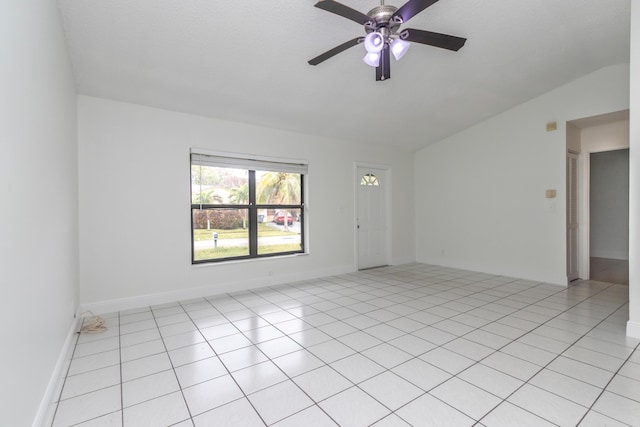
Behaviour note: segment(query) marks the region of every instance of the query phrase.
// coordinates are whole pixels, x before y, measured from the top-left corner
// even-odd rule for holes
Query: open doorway
[[[569,175],[570,156],[577,157],[574,162],[577,172],[573,196],[577,199],[571,200],[572,194],[568,185],[567,192],[567,206],[577,206],[577,219],[575,223],[567,222],[567,257],[568,281],[576,277],[571,277],[571,260],[577,260],[577,277],[583,279],[600,280],[618,284],[628,284],[628,233],[629,162],[628,158],[629,138],[629,110],[616,112],[580,119],[567,122],[567,171]],[[577,241],[570,241],[570,227],[576,227]],[[592,166],[594,169],[596,183],[592,181]],[[592,155],[595,160],[593,167],[591,161]],[[625,168],[624,152],[627,156]],[[571,183],[568,175],[567,185]],[[612,155],[607,153],[620,152]]]
[[[589,244],[590,252],[590,280],[594,280],[625,285],[629,283],[628,267],[629,251],[629,149],[622,149],[590,153],[590,183],[589,194],[590,240]]]

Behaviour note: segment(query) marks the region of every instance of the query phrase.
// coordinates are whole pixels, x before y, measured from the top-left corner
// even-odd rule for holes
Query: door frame
[[[583,178],[581,173],[582,169],[582,157],[580,153],[572,150],[567,150],[566,158],[567,160],[567,189],[566,193],[567,199],[566,203],[567,219],[567,283],[580,278],[583,274],[581,269],[584,265],[580,255],[584,253],[581,247],[582,222],[584,218],[581,207],[582,199]],[[570,219],[571,188],[570,181],[570,163],[571,159],[576,159],[575,172],[576,182],[575,191],[576,206],[572,207],[575,210],[577,226],[576,232],[576,246],[572,248],[571,242]],[[571,263],[571,259],[575,259],[576,263],[576,277],[572,277],[569,267]],[[575,258],[571,257],[575,254]],[[587,270],[589,266],[587,262]]]
[[[391,265],[392,243],[392,211],[391,207],[392,193],[392,170],[390,165],[355,161],[353,168],[353,175],[352,179],[354,191],[353,199],[354,203],[353,229],[354,235],[354,264],[355,270],[359,270],[359,249],[358,216],[359,200],[358,194],[360,186],[360,177],[358,173],[358,168],[367,168],[374,169],[382,173],[381,178],[385,181],[383,192],[385,208],[385,233],[384,237],[386,242],[386,248],[384,252],[384,260],[386,265]]]
[[[588,146],[583,148],[579,154],[578,165],[581,173],[578,180],[579,188],[579,197],[582,200],[578,202],[579,210],[579,222],[581,229],[578,234],[578,262],[580,277],[584,280],[589,280],[590,274],[590,180],[590,157],[592,153],[596,153],[630,148],[624,144],[599,144],[596,146]]]

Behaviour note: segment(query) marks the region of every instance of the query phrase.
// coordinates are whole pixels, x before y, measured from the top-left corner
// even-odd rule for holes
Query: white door
[[[358,257],[358,269],[363,269],[387,265],[388,261],[387,256],[388,250],[387,233],[388,229],[387,222],[386,187],[387,174],[385,170],[365,167],[357,167],[356,181],[357,195],[357,216],[356,220]]]
[[[567,274],[569,282],[579,278],[578,261],[578,193],[578,155],[570,152],[567,157]]]

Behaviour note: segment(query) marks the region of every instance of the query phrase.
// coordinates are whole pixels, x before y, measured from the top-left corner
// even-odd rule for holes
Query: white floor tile
[[[442,345],[457,338],[457,336],[453,334],[444,331],[430,326],[416,331],[411,334],[437,345]]]
[[[72,359],[69,370],[68,375],[75,375],[86,372],[111,366],[120,364],[120,351],[116,349],[111,351],[103,352],[83,357],[80,357]]]
[[[167,337],[163,338],[164,344],[168,350],[173,350],[179,348],[188,346],[193,345],[204,342],[205,340],[201,333],[197,331],[190,331]]]
[[[169,356],[174,367],[180,366],[200,360],[215,356],[215,354],[207,342],[184,347],[169,351]]]
[[[548,369],[543,369],[530,380],[528,383],[558,395],[586,407],[590,407],[601,393],[602,389]]]
[[[478,362],[496,351],[494,349],[463,338],[459,338],[444,345],[442,347],[473,360]]]
[[[336,340],[332,340],[306,348],[314,355],[326,363],[331,363],[337,360],[342,359],[355,353],[355,351],[349,347]]]
[[[291,381],[285,381],[250,395],[248,397],[252,404],[261,415],[264,421],[269,425],[281,420],[313,405],[313,401]]]
[[[89,393],[65,400],[60,401],[54,419],[53,426],[56,427],[68,426],[100,417],[107,414],[121,410],[120,386],[118,385]]]
[[[324,332],[330,336],[334,338],[339,338],[357,331],[356,328],[348,324],[343,321],[338,321],[330,323],[324,325],[318,326],[318,329]]]
[[[583,281],[566,288],[531,281],[414,263],[254,290],[171,303],[103,315],[109,328],[104,334],[79,335],[53,425],[122,425],[169,425],[184,427],[199,425],[337,425],[467,425],[480,416],[477,427],[511,425],[604,425],[634,424],[640,411],[640,350],[630,354],[639,341],[626,337],[628,287]],[[250,396],[248,400],[229,372]]]
[[[258,344],[257,347],[270,358],[275,358],[292,352],[301,350],[303,348],[301,346],[289,337],[284,336],[284,337],[277,338],[269,341]]]
[[[324,365],[322,361],[306,350],[299,350],[279,357],[272,360],[276,365],[290,377],[294,377],[317,368]]]
[[[333,340],[331,336],[315,328],[313,328],[290,334],[289,337],[302,346],[307,347],[331,340]]]
[[[182,388],[184,388],[216,378],[227,374],[227,371],[220,361],[216,356],[211,358],[205,359],[189,364],[184,365],[176,368],[175,373]]]
[[[148,329],[142,331],[128,334],[120,336],[120,344],[122,348],[132,345],[135,345],[149,341],[161,339],[160,333],[158,329]]]
[[[563,356],[605,369],[612,372],[616,372],[623,364],[624,360],[610,356],[588,349],[581,347],[573,346],[563,353]]]
[[[600,388],[604,388],[611,379],[614,374],[612,372],[575,360],[562,356],[561,356],[550,363],[546,368],[562,374],[566,375]]]
[[[252,344],[245,336],[238,332],[237,334],[226,336],[209,341],[210,344],[216,353],[219,356],[225,353],[247,347],[250,347]]]
[[[500,352],[497,352],[492,354],[480,362],[482,364],[519,379],[523,381],[527,381],[541,369],[540,366],[534,364],[511,355]]]
[[[173,336],[190,332],[196,331],[197,329],[193,322],[192,322],[187,318],[185,321],[184,317],[181,322],[177,323],[173,323],[162,325],[159,328],[160,333],[165,339]]]
[[[634,363],[630,361],[627,361],[620,370],[619,374],[624,376],[630,378],[640,381],[640,363]],[[636,350],[636,353],[640,354],[640,351]]]
[[[425,394],[398,410],[396,414],[412,426],[431,427],[460,427],[473,426],[476,421],[429,394]]]
[[[429,342],[413,335],[407,334],[392,340],[388,343],[414,356],[418,356],[423,354],[435,348],[435,344]]]
[[[588,412],[584,419],[580,422],[579,427],[602,427],[604,426],[609,427],[628,427],[629,425],[615,420],[611,418],[592,410]]]
[[[424,391],[401,377],[389,371],[385,372],[359,384],[359,387],[388,408],[394,411],[404,405],[421,395]]]
[[[170,360],[167,353],[161,353],[156,355],[146,357],[127,362],[122,363],[122,381],[128,381],[148,375],[171,369],[172,368]]]
[[[309,427],[336,427],[337,425],[328,415],[317,406],[314,405],[282,420],[272,425],[275,427],[298,427],[302,426]]]
[[[640,402],[623,397],[616,394],[605,391],[599,400],[597,400],[592,409],[598,412],[616,420],[631,425],[637,425],[640,413]]]
[[[466,381],[490,393],[503,399],[507,398],[511,394],[521,386],[524,382],[516,378],[501,372],[482,364],[476,364],[467,369],[459,374],[458,378]]]
[[[122,393],[123,405],[125,408],[136,404],[162,396],[180,390],[175,374],[172,370],[168,370],[127,382],[122,383]]]
[[[528,361],[542,367],[546,366],[549,363],[557,356],[557,354],[526,344],[520,342],[514,341],[500,350],[500,352]]]
[[[382,343],[381,340],[365,332],[361,331],[357,331],[340,337],[338,340],[356,351],[363,351],[369,348],[373,347]]]
[[[412,355],[386,343],[384,343],[366,350],[362,352],[363,355],[371,359],[385,368],[390,369],[405,362],[413,357]]]
[[[508,402],[503,402],[486,416],[480,422],[487,427],[512,427],[516,426],[521,427],[552,427],[556,425],[547,421],[523,409]]]
[[[72,376],[68,376],[65,381],[61,396],[61,399],[66,399],[97,390],[120,384],[120,367],[117,365],[112,366]]]
[[[183,394],[192,415],[198,415],[202,413],[218,407],[244,396],[240,389],[229,375],[225,375],[220,377],[183,389]]]
[[[478,420],[484,416],[501,402],[501,399],[471,384],[456,378],[452,378],[429,392],[429,393],[472,418]]]
[[[356,387],[352,387],[320,403],[321,408],[326,412],[342,427],[358,427],[371,425],[389,414],[390,410],[385,407],[363,391]]]
[[[384,371],[385,368],[366,357],[360,354],[355,354],[332,363],[331,366],[354,383],[357,384],[374,376]]]
[[[430,351],[419,357],[420,359],[433,365],[454,375],[457,374],[475,363],[474,361],[468,358],[446,349],[440,347]]]
[[[326,365],[298,376],[294,378],[294,382],[316,402],[319,402],[344,390],[352,386],[352,382],[330,367]]]
[[[100,417],[75,425],[74,427],[122,427],[122,418],[123,416],[121,411],[117,411],[109,414],[104,415]]]
[[[162,340],[158,339],[156,340],[150,341],[135,345],[128,346],[121,349],[121,358],[123,362],[125,362],[161,353],[165,352],[166,350]]]
[[[536,414],[553,423],[563,426],[575,426],[586,413],[588,408],[581,406],[561,397],[531,385],[525,384],[522,388],[515,392],[507,401],[511,403]]]
[[[411,425],[406,422],[395,414],[391,414],[386,417],[372,425],[372,427],[411,427]]]
[[[73,358],[78,358],[112,350],[118,349],[120,345],[119,338],[117,337],[112,337],[98,340],[91,342],[79,344],[78,343],[73,354]]]
[[[419,359],[412,359],[392,369],[393,372],[425,391],[428,391],[439,385],[453,376],[447,372]]]
[[[153,427],[161,425],[171,425],[189,419],[190,416],[181,393],[177,392],[167,395],[132,406],[124,409],[123,414],[125,427],[133,426],[146,427]]]
[[[232,373],[233,377],[245,394],[250,394],[271,386],[287,379],[286,375],[271,361],[267,361],[239,370]]]
[[[201,414],[193,418],[196,427],[236,427],[240,426],[245,427],[264,427],[264,423],[246,398],[243,397],[239,399],[226,404],[217,408]]]

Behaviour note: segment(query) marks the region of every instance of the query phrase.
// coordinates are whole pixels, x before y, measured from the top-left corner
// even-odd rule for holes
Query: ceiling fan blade
[[[322,0],[314,5],[319,8],[346,18],[363,25],[371,21],[371,18],[367,15],[335,1],[333,0]]]
[[[427,31],[412,29],[405,29],[400,32],[400,38],[407,41],[419,43],[437,47],[454,51],[457,51],[464,46],[467,39],[449,35]]]
[[[357,37],[355,38],[335,47],[332,49],[308,61],[309,65],[317,65],[322,62],[360,43],[364,42],[364,37]]]
[[[390,78],[390,50],[387,44],[380,53],[381,55],[380,59],[380,63],[378,67],[376,67],[376,81],[382,81],[386,80]]]
[[[439,0],[409,0],[394,13],[391,18],[392,20],[396,20],[396,18],[401,18],[401,23],[405,23],[413,17],[425,9],[438,1]]]

